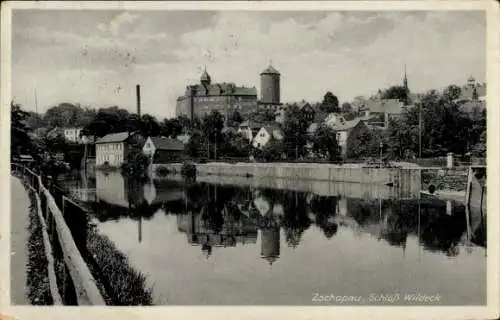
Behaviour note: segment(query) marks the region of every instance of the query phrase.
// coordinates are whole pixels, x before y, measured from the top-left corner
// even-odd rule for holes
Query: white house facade
[[[81,139],[80,135],[82,128],[64,128],[63,130],[63,134],[66,140],[70,142],[77,143],[83,143],[82,139]]]
[[[270,141],[274,139],[280,141],[283,139],[283,135],[280,128],[271,126],[267,126],[262,128],[257,132],[257,133],[253,139],[252,145],[255,148],[261,149],[265,147]]]
[[[102,166],[119,167],[126,161],[128,149],[128,145],[127,142],[129,138],[129,133],[125,132],[121,132],[107,135],[101,138],[96,141],[96,166]]]

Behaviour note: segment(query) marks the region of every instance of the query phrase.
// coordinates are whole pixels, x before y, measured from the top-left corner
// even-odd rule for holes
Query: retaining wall
[[[435,186],[437,190],[445,190],[462,191],[466,190],[468,170],[468,168],[447,168],[445,169],[438,168],[434,169],[422,169],[422,189],[426,191],[431,184]]]
[[[325,181],[347,183],[355,183],[384,185],[391,184],[397,188],[398,192],[405,193],[419,192],[421,187],[420,182],[420,171],[413,169],[387,168],[363,168],[358,166],[322,164],[313,164],[309,163],[301,164],[279,163],[255,163],[251,164],[245,163],[230,164],[222,163],[209,163],[205,164],[196,164],[197,172],[197,176],[205,176],[209,175],[220,176],[228,176],[251,177],[255,179],[272,178],[277,179]],[[171,173],[181,173],[182,164],[169,164],[159,165],[157,164],[150,167],[150,176],[153,178],[160,178],[157,173],[157,167],[164,167]]]

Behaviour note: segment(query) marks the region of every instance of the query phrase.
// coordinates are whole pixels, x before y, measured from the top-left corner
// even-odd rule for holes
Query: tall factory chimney
[[[137,113],[140,118],[141,116],[141,110],[140,93],[140,85],[137,84],[136,87],[137,106]]]

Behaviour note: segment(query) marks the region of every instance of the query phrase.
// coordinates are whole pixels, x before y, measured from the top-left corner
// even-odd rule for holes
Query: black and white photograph
[[[498,239],[488,237],[488,231],[499,231],[488,219],[487,165],[498,168],[487,149],[487,130],[491,121],[490,94],[497,94],[491,72],[488,11],[499,7],[491,1],[471,1],[466,9],[412,7],[396,9],[355,5],[336,7],[327,1],[324,6],[286,3],[216,3],[204,2],[144,7],[131,1],[110,2],[110,6],[62,6],[63,4],[10,4],[8,40],[8,70],[7,99],[2,98],[2,129],[8,121],[2,144],[5,173],[2,196],[10,203],[2,233],[10,276],[1,283],[12,306],[305,306],[335,309],[339,306],[491,307],[491,278],[498,280],[498,267],[490,269],[489,259],[497,257]],[[495,252],[486,244],[493,239]]]

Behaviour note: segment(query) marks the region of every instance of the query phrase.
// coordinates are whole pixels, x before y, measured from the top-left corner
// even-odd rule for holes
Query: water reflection
[[[93,179],[66,179],[65,184],[73,196],[89,207],[100,231],[109,237],[137,269],[147,275],[154,292],[156,304],[311,304],[311,292],[318,292],[369,296],[373,292],[387,293],[420,291],[430,294],[440,293],[444,298],[443,304],[476,304],[485,302],[485,258],[486,234],[485,214],[472,208],[468,213],[462,204],[431,199],[421,199],[409,194],[399,199],[392,196],[394,192],[369,186],[337,186],[300,182],[293,189],[291,182],[271,182],[224,178],[224,183],[215,183],[218,177],[208,177],[196,183],[188,183],[176,176],[170,180],[137,182],[125,179],[117,172],[98,172]]]
[[[285,243],[290,247],[297,248],[307,230],[313,226],[320,229],[326,240],[334,238],[340,228],[349,228],[357,234],[368,234],[390,245],[405,249],[408,237],[414,235],[424,250],[441,252],[449,256],[458,256],[460,244],[486,246],[486,232],[485,213],[472,211],[468,223],[464,205],[455,202],[430,199],[405,200],[385,199],[358,199],[321,195],[306,192],[244,186],[220,185],[209,183],[187,183],[181,180],[170,180],[139,182],[128,180],[116,172],[106,173],[98,171],[94,180],[85,179],[78,187],[68,182],[74,196],[88,205],[98,222],[128,218],[137,221],[148,220],[158,214],[175,215],[177,220],[177,231],[186,234],[187,242],[194,246],[200,246],[206,257],[210,257],[214,247],[234,247],[238,245],[257,244],[259,229],[261,238],[261,256],[272,263],[280,257],[280,230],[283,230]],[[142,230],[138,225],[139,240]],[[94,190],[93,197],[88,195]]]

